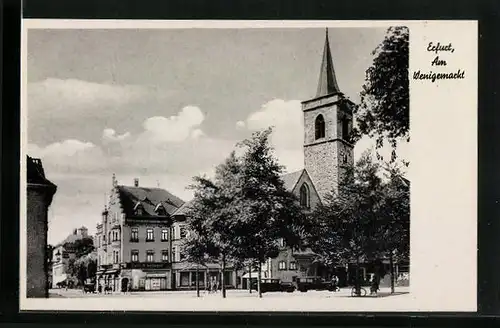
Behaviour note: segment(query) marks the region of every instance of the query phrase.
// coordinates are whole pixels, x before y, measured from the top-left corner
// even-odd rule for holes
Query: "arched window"
[[[325,122],[323,116],[321,114],[317,116],[315,122],[315,139],[325,138]]]
[[[300,191],[300,204],[302,207],[309,208],[309,189],[306,183],[305,183],[301,186]]]
[[[347,141],[349,141],[349,119],[346,117],[345,116],[342,120],[342,138]]]

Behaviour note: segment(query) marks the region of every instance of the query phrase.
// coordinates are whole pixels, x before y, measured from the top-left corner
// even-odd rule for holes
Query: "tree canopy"
[[[394,150],[399,140],[409,141],[409,80],[408,76],[409,60],[409,28],[401,26],[397,26],[389,28],[383,41],[372,53],[375,57],[372,66],[366,70],[366,80],[361,92],[361,103],[353,109],[357,125],[353,132],[354,138],[358,139],[364,135],[376,138],[376,147],[381,148],[384,144],[384,140],[388,141]],[[393,151],[391,161],[396,160],[396,152]]]

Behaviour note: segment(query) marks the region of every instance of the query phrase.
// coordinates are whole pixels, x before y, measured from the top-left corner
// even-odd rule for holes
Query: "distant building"
[[[77,255],[75,249],[68,246],[74,243],[78,240],[87,239],[85,238],[92,239],[92,237],[88,235],[88,229],[83,226],[77,229],[76,229],[61,242],[54,246],[52,253],[52,286],[54,287],[61,283],[66,281],[70,276],[68,272],[68,267],[71,260],[76,260]]]
[[[49,267],[47,244],[48,216],[48,209],[52,202],[53,197],[57,189],[56,185],[49,181],[46,177],[41,160],[27,156],[27,216],[26,220],[27,236],[27,278],[26,282],[27,292],[27,297],[48,297],[49,277],[48,273]]]

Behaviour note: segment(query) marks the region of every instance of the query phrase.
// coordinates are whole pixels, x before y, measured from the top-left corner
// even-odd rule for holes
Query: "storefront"
[[[110,269],[108,270],[100,270],[96,272],[96,290],[99,292],[115,292],[120,291],[120,270],[114,269]]]
[[[128,263],[122,266],[121,275],[122,285],[126,290],[137,291],[148,291],[171,290],[171,271],[169,263]]]

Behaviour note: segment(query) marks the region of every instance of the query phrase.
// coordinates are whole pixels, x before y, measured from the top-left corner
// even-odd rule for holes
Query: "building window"
[[[139,262],[139,251],[137,250],[132,250],[131,253],[131,262]]]
[[[285,248],[285,242],[284,238],[280,238],[278,241],[279,243],[279,247],[283,248],[284,246]]]
[[[163,229],[161,233],[161,241],[164,242],[168,241],[168,231],[167,229]]]
[[[286,262],[284,261],[280,261],[278,264],[278,269],[281,270],[286,270]]]
[[[181,226],[180,229],[180,239],[184,239],[185,238],[187,234],[186,229],[185,227]]]
[[[323,116],[321,114],[317,116],[315,122],[315,139],[325,138],[325,122]]]
[[[154,251],[151,250],[146,252],[146,262],[154,262]]]
[[[146,232],[146,241],[149,242],[154,241],[154,230],[152,228],[148,228]]]
[[[306,183],[305,183],[301,186],[300,191],[300,204],[302,207],[309,208],[309,189]]]
[[[290,270],[297,270],[297,266],[296,262],[290,262],[289,267]]]
[[[178,262],[177,250],[177,246],[173,246],[172,249],[172,261],[174,262]]]
[[[139,237],[139,233],[138,228],[132,228],[131,231],[131,237],[130,241],[133,242],[138,242]]]
[[[349,119],[345,117],[345,118],[342,119],[342,139],[349,141]]]
[[[169,261],[169,257],[168,250],[163,250],[162,253],[162,260],[163,262],[167,262]]]
[[[113,241],[119,241],[119,231],[113,231]]]
[[[113,232],[109,231],[111,232],[108,232],[108,243],[109,245],[112,241],[112,237],[111,233]]]
[[[114,264],[119,263],[119,252],[117,251],[113,251],[113,262]]]

